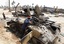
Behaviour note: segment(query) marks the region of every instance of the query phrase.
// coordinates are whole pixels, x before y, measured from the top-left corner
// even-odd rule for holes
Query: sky
[[[63,8],[64,10],[64,0],[14,0],[15,1],[15,5],[16,4],[19,2],[21,6],[26,5],[32,5],[33,2],[35,6],[36,5],[38,4],[40,7],[41,5],[44,6],[44,5],[49,7],[53,7],[56,6],[54,7],[58,6],[58,8]],[[8,0],[0,0],[0,5],[8,5]],[[13,0],[9,0],[12,2]],[[12,5],[11,4],[11,6],[12,6]]]

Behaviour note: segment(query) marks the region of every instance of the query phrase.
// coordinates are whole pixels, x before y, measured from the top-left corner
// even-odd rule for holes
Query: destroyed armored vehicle
[[[22,37],[21,35],[22,33],[21,27],[23,23],[21,22],[21,23],[17,22],[20,20],[16,21],[12,21],[14,20],[7,22],[7,26],[8,25],[10,29],[9,30],[13,31],[13,35],[15,32],[15,36],[16,34],[19,38],[20,35],[21,43],[22,44],[56,44],[54,43],[58,40],[59,42],[60,38],[60,31],[61,33],[60,29],[60,25],[55,23],[54,21],[47,20],[49,19],[46,17],[44,17],[44,14],[42,14],[38,6],[35,7],[34,16],[32,15],[31,18],[32,16],[32,20],[33,24],[29,25],[27,29],[26,28],[25,36]],[[29,7],[27,13],[29,15],[31,15],[30,12]],[[21,16],[21,21],[22,21],[23,18]],[[24,18],[25,18],[25,17],[24,16]]]

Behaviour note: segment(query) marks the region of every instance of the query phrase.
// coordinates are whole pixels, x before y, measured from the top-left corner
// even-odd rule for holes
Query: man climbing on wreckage
[[[25,18],[25,20],[21,28],[22,30],[22,37],[23,37],[27,28],[29,24],[32,24],[32,21],[29,15],[26,20]]]

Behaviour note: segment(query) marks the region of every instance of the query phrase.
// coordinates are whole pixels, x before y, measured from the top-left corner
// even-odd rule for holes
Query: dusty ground
[[[20,38],[18,38],[13,34],[10,32],[6,32],[7,29],[5,28],[4,27],[5,22],[2,20],[0,20],[0,44],[20,44],[19,39]],[[7,11],[9,10],[6,10],[0,9],[0,18],[3,18],[2,13],[4,12],[6,15],[6,17],[12,17],[11,13],[9,12]]]
[[[15,34],[14,36],[11,32],[6,32],[6,28],[5,30],[3,23],[4,25],[3,21],[0,21],[0,44],[20,44],[19,40],[16,36],[15,38]],[[60,23],[61,27],[61,33],[64,34],[64,17],[52,17],[54,16],[50,17],[50,20],[54,21],[58,23]],[[6,10],[0,9],[0,18],[3,18],[2,13],[4,12],[5,13],[7,17],[12,17],[11,13],[9,12],[7,11],[9,10]],[[60,36],[61,40],[61,42],[57,42],[57,44],[64,44],[64,37],[62,36]],[[48,16],[47,14],[48,18],[50,15]]]

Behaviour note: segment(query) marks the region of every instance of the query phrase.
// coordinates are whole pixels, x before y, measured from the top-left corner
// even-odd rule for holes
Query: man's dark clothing
[[[24,23],[21,28],[22,28],[22,36],[24,36],[25,31],[29,24],[29,21],[32,19],[28,18],[24,21]]]

